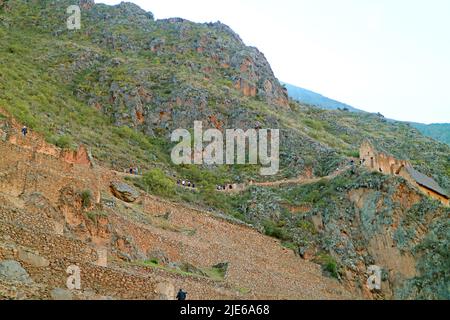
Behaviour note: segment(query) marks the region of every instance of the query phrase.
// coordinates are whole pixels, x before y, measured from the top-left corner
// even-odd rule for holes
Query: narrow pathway
[[[288,185],[304,185],[313,184],[318,182],[322,180],[330,180],[336,177],[351,168],[350,165],[343,168],[338,169],[330,175],[322,177],[310,178],[298,177],[298,178],[278,180],[279,181],[257,182],[251,182],[247,184],[241,184],[237,186],[239,187],[233,188],[227,188],[224,190],[220,190],[220,192],[229,193],[235,193],[242,192],[246,190],[252,186],[265,187],[276,187]]]

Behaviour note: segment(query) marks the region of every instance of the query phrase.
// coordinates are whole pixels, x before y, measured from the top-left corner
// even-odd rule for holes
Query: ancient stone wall
[[[410,165],[408,161],[404,160],[400,160],[390,155],[383,153],[377,152],[373,146],[367,141],[361,145],[360,150],[360,158],[365,166],[370,169],[386,174],[397,175],[400,169],[404,166]]]
[[[423,193],[449,207],[449,200],[435,191],[422,186],[410,175],[406,169],[406,167],[413,167],[407,160],[400,160],[390,155],[377,151],[370,142],[366,141],[362,143],[360,150],[360,158],[362,165],[371,170],[386,174],[397,175],[402,177],[418,189]]]

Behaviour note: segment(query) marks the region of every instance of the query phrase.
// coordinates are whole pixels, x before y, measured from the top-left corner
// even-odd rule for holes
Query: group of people
[[[138,175],[139,173],[139,172],[138,168],[136,168],[130,167],[128,171],[129,175],[130,174]]]
[[[193,190],[196,186],[195,183],[190,182],[192,181],[181,180],[177,180],[177,185],[180,186],[188,188],[193,188]]]
[[[216,188],[217,191],[221,191],[232,190],[233,188],[233,186],[231,185],[226,185],[220,186],[222,185],[217,185]]]
[[[366,160],[365,159],[361,159],[360,158],[359,163],[360,166],[364,164]],[[351,159],[349,163],[352,167],[353,166],[355,165],[355,160]]]

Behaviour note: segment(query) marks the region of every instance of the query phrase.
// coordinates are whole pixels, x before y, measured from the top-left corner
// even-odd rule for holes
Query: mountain
[[[289,97],[303,104],[309,105],[324,109],[333,110],[348,110],[354,112],[365,112],[361,110],[348,105],[326,97],[322,95],[309,90],[281,82],[283,86],[288,90]],[[432,138],[438,141],[450,144],[450,124],[432,124],[428,125],[419,123],[410,123],[413,127],[417,129],[424,135]]]
[[[434,139],[445,143],[450,145],[450,124],[446,123],[438,124],[429,124],[429,125],[418,123],[412,123],[410,124],[421,132],[421,133]]]
[[[66,268],[76,261],[90,290],[82,291],[73,298],[106,297],[117,299],[149,299],[173,297],[174,288],[184,287],[195,299],[323,299],[327,298],[402,299],[448,299],[448,209],[399,175],[371,171],[362,166],[349,166],[350,161],[360,158],[360,145],[367,139],[391,158],[406,161],[441,190],[450,190],[450,146],[426,137],[405,122],[389,121],[379,114],[322,109],[295,102],[275,76],[262,51],[246,45],[234,31],[222,23],[197,24],[180,18],[155,20],[152,14],[129,2],[110,7],[87,0],[79,1],[82,11],[81,30],[68,30],[66,9],[75,1],[0,1],[0,298],[49,298],[70,294],[59,289],[67,281]],[[259,174],[260,165],[175,165],[171,160],[171,132],[182,127],[191,132],[195,121],[203,121],[203,128],[228,129],[276,128],[280,130],[280,171],[269,178]],[[368,268],[376,263],[383,271],[383,290],[371,292],[366,288]],[[232,192],[217,191],[217,186],[234,185]],[[196,187],[186,188],[178,180],[192,181]],[[30,129],[27,138],[20,133],[24,124]],[[18,279],[6,271],[14,269],[21,275]],[[124,172],[137,167],[139,175]]]
[[[337,101],[326,97],[322,95],[309,90],[305,89],[286,83],[282,83],[286,88],[290,97],[295,100],[303,104],[314,106],[325,109],[332,110],[342,109],[346,109],[353,112],[361,112],[363,111],[351,106]]]

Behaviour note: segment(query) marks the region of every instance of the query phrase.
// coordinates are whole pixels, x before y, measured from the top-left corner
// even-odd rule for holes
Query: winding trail
[[[276,181],[260,182],[251,182],[247,184],[235,184],[236,187],[232,189],[226,188],[226,190],[222,190],[219,192],[228,193],[235,193],[242,192],[246,190],[252,186],[263,187],[277,187],[291,185],[307,185],[316,183],[322,180],[330,180],[336,177],[346,171],[352,167],[349,165],[342,168],[337,169],[337,170],[328,176],[311,178],[300,177],[291,179],[285,179]]]

